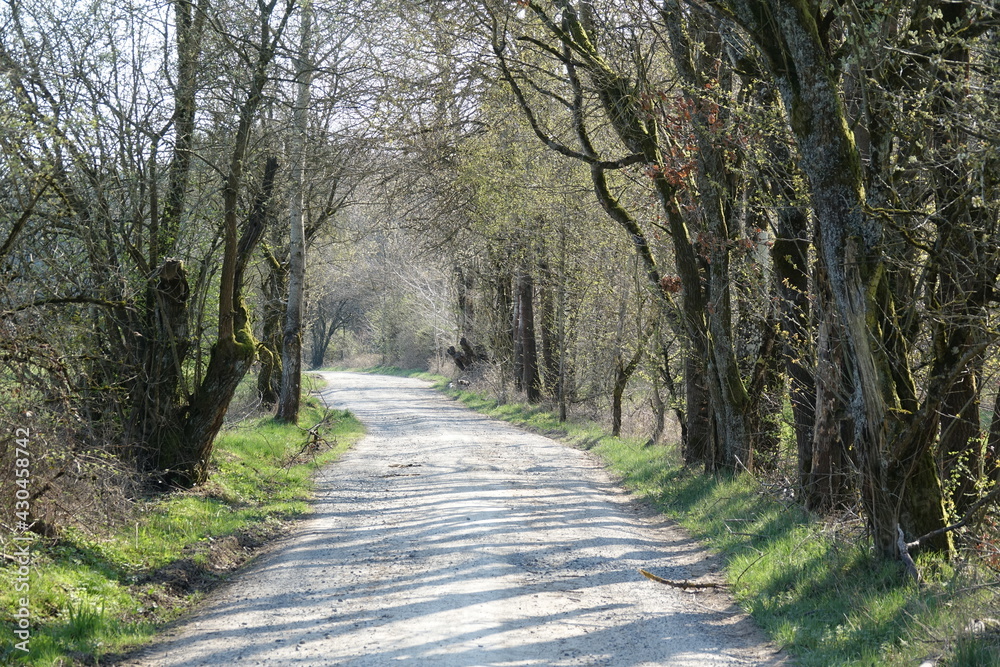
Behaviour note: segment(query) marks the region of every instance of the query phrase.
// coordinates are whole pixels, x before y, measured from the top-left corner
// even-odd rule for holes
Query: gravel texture
[[[399,662],[446,667],[492,665],[684,666],[779,665],[786,661],[724,593],[714,589],[688,593],[642,577],[639,567],[671,580],[717,581],[716,561],[680,529],[627,496],[590,454],[481,416],[413,379],[346,373],[326,373],[329,388],[322,394],[331,407],[351,409],[368,427],[369,435],[322,474],[312,515],[129,665],[342,665],[379,667]]]

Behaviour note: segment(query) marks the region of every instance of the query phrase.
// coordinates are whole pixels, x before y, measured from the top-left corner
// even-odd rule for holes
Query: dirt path
[[[146,652],[140,665],[343,665],[379,667],[400,661],[433,666],[526,665],[693,666],[784,664],[752,624],[720,592],[685,593],[641,577],[638,567],[675,580],[709,574],[713,561],[676,528],[629,500],[589,455],[543,437],[529,434],[471,412],[417,380],[331,372],[325,397],[331,406],[350,409],[369,427],[369,436],[325,472],[311,518]]]

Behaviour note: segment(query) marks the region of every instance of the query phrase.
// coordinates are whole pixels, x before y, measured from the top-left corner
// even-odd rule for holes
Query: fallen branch
[[[905,540],[902,529],[897,523],[897,547],[899,551],[899,556],[905,567],[907,574],[917,583],[921,583],[921,577],[919,572],[911,555],[908,550],[908,545]]]
[[[65,466],[42,485],[38,490],[34,491],[28,499],[28,503],[33,503],[39,498],[49,491],[53,486],[53,482],[66,474],[66,468]]]
[[[918,549],[926,542],[942,534],[956,530],[967,525],[972,519],[978,511],[987,505],[997,500],[1000,495],[1000,484],[987,494],[971,505],[963,517],[958,521],[945,527],[934,530],[906,544],[907,550],[914,549]]]
[[[669,580],[658,576],[640,568],[639,571],[642,575],[654,581],[677,588],[685,590],[696,589],[721,588],[724,584],[709,582],[698,583],[687,580],[679,581]]]

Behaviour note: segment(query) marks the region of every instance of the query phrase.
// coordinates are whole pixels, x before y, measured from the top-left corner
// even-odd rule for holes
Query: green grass
[[[983,580],[983,571],[968,563],[960,567],[928,555],[917,559],[927,583],[917,587],[904,577],[898,563],[876,561],[867,550],[860,526],[827,525],[791,501],[782,501],[752,476],[711,477],[683,468],[676,448],[646,446],[641,441],[612,437],[595,424],[562,423],[544,407],[521,404],[502,404],[471,392],[444,389],[466,405],[481,412],[597,452],[632,491],[675,520],[722,558],[733,596],[769,635],[803,667],[915,665],[930,657],[950,666],[1000,665],[1000,635],[969,636],[963,629],[996,603],[991,587],[977,587]]]
[[[269,417],[250,420],[227,430],[217,439],[213,456],[215,469],[208,483],[193,490],[162,495],[138,504],[129,523],[93,531],[76,528],[64,529],[57,541],[39,539],[32,545],[32,571],[30,581],[30,651],[27,655],[13,647],[11,619],[21,594],[15,591],[16,568],[0,566],[0,609],[3,613],[0,664],[52,665],[95,664],[103,656],[119,653],[149,640],[159,627],[176,616],[222,576],[217,572],[231,570],[245,559],[243,546],[258,546],[281,531],[287,522],[306,513],[313,488],[313,471],[337,457],[363,434],[362,425],[346,412],[325,410],[312,398],[303,404],[299,426],[279,424]],[[322,422],[321,435],[330,446],[308,447],[305,429]]]

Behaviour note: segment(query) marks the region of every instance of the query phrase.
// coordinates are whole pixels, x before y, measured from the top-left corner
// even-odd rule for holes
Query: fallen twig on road
[[[642,575],[654,581],[674,587],[687,590],[692,589],[721,588],[726,584],[711,582],[693,582],[688,580],[680,581],[669,580],[658,576],[640,568],[639,571]]]

